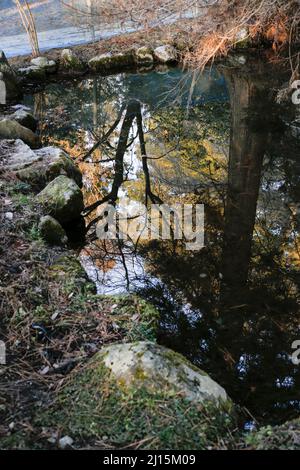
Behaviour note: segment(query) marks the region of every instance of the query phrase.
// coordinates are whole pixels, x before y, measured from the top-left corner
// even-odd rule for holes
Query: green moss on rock
[[[129,52],[111,53],[102,54],[93,58],[89,60],[88,64],[90,68],[94,71],[106,71],[111,69],[120,67],[133,65],[134,61],[134,57],[132,51],[127,51]]]
[[[19,167],[16,172],[17,177],[22,181],[30,184],[34,189],[39,190],[43,189],[47,183],[53,180],[60,175],[64,175],[74,180],[79,187],[82,187],[82,175],[79,169],[65,152],[59,148],[53,147],[46,147],[35,151],[31,162],[26,164],[26,160],[19,162]]]
[[[85,65],[72,49],[64,49],[61,53],[60,65],[60,69],[64,72],[80,73],[84,72],[85,68]]]
[[[65,230],[62,227],[57,220],[50,216],[45,216],[41,218],[39,225],[39,229],[41,236],[47,243],[55,245],[63,245],[67,242],[67,238]]]
[[[137,49],[136,49],[134,54],[135,62],[139,65],[145,65],[152,64],[154,60],[153,54],[153,50],[149,47],[144,46]]]
[[[234,414],[226,402],[221,402],[217,405],[214,400],[207,400],[200,402],[190,400],[175,388],[171,386],[162,386],[158,377],[158,387],[149,387],[145,378],[146,373],[143,367],[137,368],[136,373],[139,384],[129,384],[115,376],[105,364],[110,353],[108,347],[92,358],[85,368],[78,372],[74,373],[66,385],[59,394],[56,403],[44,413],[38,417],[36,424],[58,429],[70,436],[79,443],[86,440],[104,441],[108,445],[116,448],[121,447],[134,446],[147,449],[205,449],[230,445],[232,438],[232,433],[236,425]]]
[[[37,201],[42,204],[45,213],[51,215],[57,219],[62,225],[71,221],[79,217],[84,207],[83,200],[83,196],[81,191],[77,184],[71,179],[61,175],[56,178],[47,185],[37,196]]]

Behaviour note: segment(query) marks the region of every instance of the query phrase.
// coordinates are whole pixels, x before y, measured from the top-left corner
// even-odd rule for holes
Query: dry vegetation
[[[108,2],[104,0],[93,0],[89,9],[81,7],[74,8],[74,2],[70,8],[70,15],[85,16],[89,22],[99,25],[119,25],[128,26],[148,32],[152,29],[161,28],[167,36],[169,30],[176,29],[178,34],[185,36],[192,48],[187,47],[183,52],[185,63],[202,69],[210,61],[221,55],[226,55],[231,48],[241,40],[241,32],[243,40],[247,39],[259,43],[266,41],[271,45],[274,51],[279,52],[284,48],[299,41],[300,0],[174,0],[153,0],[146,2],[139,0],[112,0]],[[295,54],[292,58],[294,65],[298,65],[299,55]],[[69,5],[68,0],[62,0],[63,5]]]
[[[7,172],[0,175],[0,339],[5,342],[7,349],[7,366],[0,367],[0,448],[6,445],[10,448],[22,446],[24,442],[43,442],[50,436],[38,434],[32,426],[32,416],[50,401],[71,370],[82,365],[105,344],[122,340],[133,341],[141,339],[153,339],[157,321],[157,312],[141,299],[134,296],[113,298],[109,297],[101,297],[95,294],[95,286],[88,281],[85,273],[78,260],[75,252],[65,247],[52,247],[44,243],[39,234],[38,227],[40,212],[34,201],[34,195],[28,185],[17,180],[15,176]]]

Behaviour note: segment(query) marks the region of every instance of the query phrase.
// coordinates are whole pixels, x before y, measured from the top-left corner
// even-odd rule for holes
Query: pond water
[[[204,248],[189,251],[185,242],[171,235],[169,239],[143,240],[133,236],[130,240],[99,240],[95,235],[97,209],[87,216],[87,223],[92,223],[86,243],[80,255],[87,272],[97,282],[98,292],[103,294],[112,293],[136,292],[156,305],[161,314],[159,342],[183,354],[194,363],[205,370],[226,389],[233,400],[248,410],[245,420],[249,423],[278,423],[298,415],[300,402],[300,368],[291,361],[292,343],[300,338],[299,320],[300,238],[300,151],[299,110],[293,103],[283,106],[275,102],[276,91],[287,79],[271,66],[255,61],[241,68],[220,66],[201,75],[165,68],[145,73],[130,73],[79,79],[72,82],[48,84],[43,91],[25,97],[25,104],[31,105],[40,121],[40,130],[44,143],[60,146],[79,161],[83,172],[86,207],[108,196],[119,212],[125,204],[134,220],[137,216],[136,208],[164,203],[172,207],[175,203],[204,205]],[[83,161],[83,156],[102,138],[102,143]],[[111,132],[107,140],[103,139],[110,128]]]

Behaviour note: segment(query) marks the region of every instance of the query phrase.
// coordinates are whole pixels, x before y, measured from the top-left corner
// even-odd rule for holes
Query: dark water
[[[300,151],[299,108],[291,103],[276,104],[276,94],[287,78],[282,72],[257,61],[253,61],[240,68],[219,67],[201,76],[184,73],[177,69],[154,72],[93,78],[66,84],[49,84],[43,92],[26,98],[26,103],[32,105],[41,121],[41,131],[44,141],[61,146],[78,159],[111,127],[123,105],[139,99],[148,159],[146,169],[142,164],[136,121],[129,132],[123,168],[123,180],[118,188],[117,208],[121,206],[124,199],[133,207],[139,202],[144,203],[149,172],[148,203],[158,201],[171,205],[176,202],[205,205],[205,248],[190,252],[182,240],[159,240],[131,242],[105,242],[93,239],[94,229],[90,231],[87,245],[81,253],[82,259],[91,277],[95,278],[100,293],[123,293],[127,288],[137,292],[156,305],[161,314],[159,342],[180,352],[209,373],[224,387],[235,402],[245,407],[259,423],[277,423],[299,415],[300,385],[300,366],[294,365],[291,359],[293,341],[300,339],[299,320],[300,238]],[[86,162],[81,164],[85,182],[86,204],[90,205],[110,193],[116,182],[117,169],[112,160],[120,147],[122,120],[107,142],[100,146]],[[96,213],[91,213],[86,220],[92,221]]]

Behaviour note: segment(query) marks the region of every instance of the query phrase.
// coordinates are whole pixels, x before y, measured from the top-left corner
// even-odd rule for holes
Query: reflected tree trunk
[[[270,84],[267,80],[268,74],[249,74],[232,69],[226,69],[224,73],[230,95],[232,114],[232,119],[228,173],[228,189],[225,210],[224,240],[222,262],[222,280],[221,297],[225,301],[228,294],[232,299],[247,283],[252,241],[261,177],[262,164],[268,141],[270,129],[268,111],[268,102],[266,98],[270,94]],[[269,96],[271,106],[273,97]]]
[[[228,182],[227,197],[225,207],[224,233],[221,265],[222,279],[220,289],[219,311],[221,322],[217,328],[216,341],[216,347],[227,371],[227,378],[229,382],[237,379],[238,373],[236,366],[244,350],[240,339],[243,334],[243,325],[248,316],[249,291],[247,286],[249,267],[251,259],[252,242],[260,187],[263,162],[264,157],[272,131],[272,118],[274,111],[274,98],[272,87],[269,82],[270,73],[265,70],[251,71],[226,68],[222,72],[225,77],[229,91],[231,103],[232,118],[228,170]]]
[[[93,80],[93,124],[94,132],[96,132],[98,124],[98,93],[97,80],[95,77]]]

